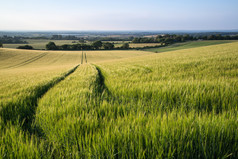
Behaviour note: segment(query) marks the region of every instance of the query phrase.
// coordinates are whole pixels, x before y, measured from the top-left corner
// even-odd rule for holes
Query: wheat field
[[[238,42],[180,50],[157,54],[140,51],[94,51],[86,52],[87,63],[81,64],[82,52],[44,51],[31,51],[8,49],[0,49],[0,72],[1,78],[0,97],[1,101],[0,114],[0,157],[5,158],[238,158],[238,117],[237,113],[238,105]]]

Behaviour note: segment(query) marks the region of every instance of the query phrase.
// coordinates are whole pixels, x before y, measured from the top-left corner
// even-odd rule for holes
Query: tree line
[[[114,49],[114,44],[112,43],[108,43],[110,42],[103,43],[100,41],[96,41],[91,44],[82,44],[76,43],[78,44],[74,44],[70,45],[72,44],[57,45],[53,42],[48,42],[50,43],[46,44],[46,49],[49,50],[96,50],[100,49],[109,50]]]
[[[104,43],[100,41],[96,41],[91,44],[79,44],[79,43],[70,45],[72,44],[57,45],[53,42],[48,42],[50,43],[46,44],[46,50],[105,50],[122,49],[130,49],[129,44],[127,43],[125,43],[120,47],[115,48],[114,44],[109,42]],[[31,46],[29,45],[26,45],[22,46],[18,46],[17,49],[35,49]],[[0,47],[2,47],[1,43],[0,42]]]
[[[26,45],[22,46],[18,46],[17,49],[31,49],[29,50],[35,49],[31,46],[29,45]]]
[[[82,44],[76,43],[78,44],[74,44],[70,45],[72,44],[57,45],[53,42],[48,42],[50,43],[46,44],[46,49],[49,50],[111,50],[115,49],[115,48],[114,44],[109,42],[102,43],[104,42],[101,41],[96,41],[91,44]],[[129,45],[128,43],[124,43],[121,47],[116,48],[117,49],[130,49]]]
[[[171,34],[173,35],[167,34],[163,35],[159,35],[155,37],[147,38],[149,37],[137,37],[132,40],[132,43],[155,43],[170,44],[178,42],[192,41],[195,40],[238,40],[238,35],[228,35],[222,36],[221,34],[213,35],[212,35],[194,36],[186,34],[184,35],[179,35]]]
[[[20,37],[15,37],[14,35],[14,37],[3,35],[5,36],[0,37],[0,43],[5,44],[27,44],[27,42],[26,41],[22,41],[24,40]]]

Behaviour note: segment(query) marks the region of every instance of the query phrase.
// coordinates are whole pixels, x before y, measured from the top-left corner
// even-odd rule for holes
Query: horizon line
[[[188,31],[193,32],[232,32],[230,31],[238,32],[238,29],[200,29],[202,30],[196,29],[183,29],[179,30],[0,30],[0,32],[173,32],[171,31],[178,32],[185,32],[183,31],[190,32]]]

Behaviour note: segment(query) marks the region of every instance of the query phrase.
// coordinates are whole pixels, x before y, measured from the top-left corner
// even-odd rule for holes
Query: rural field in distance
[[[158,53],[152,51],[122,50],[116,50],[84,51],[83,57],[81,51],[15,50],[17,49],[0,48],[0,116],[0,157],[5,158],[238,158],[238,116],[237,112],[238,106],[238,41],[233,42],[190,47]]]

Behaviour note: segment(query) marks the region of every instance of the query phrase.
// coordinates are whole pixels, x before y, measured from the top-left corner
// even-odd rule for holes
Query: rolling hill
[[[119,158],[238,158],[238,120],[237,115],[238,103],[238,84],[237,80],[238,74],[238,42],[231,43],[170,51],[159,54],[140,51],[94,51],[86,52],[88,63],[81,64],[81,52],[39,51],[31,51],[8,49],[0,49],[0,80],[1,84],[0,89],[0,133],[0,155],[6,158]]]

